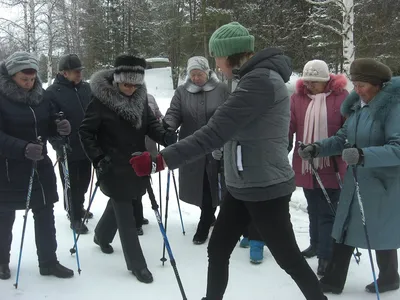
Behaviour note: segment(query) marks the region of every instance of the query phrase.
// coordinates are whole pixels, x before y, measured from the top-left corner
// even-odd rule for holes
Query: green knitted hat
[[[255,39],[254,36],[250,35],[248,30],[238,22],[232,22],[222,26],[215,31],[212,35],[209,42],[209,51],[211,56],[216,57],[223,57],[245,52],[254,52],[254,43]]]

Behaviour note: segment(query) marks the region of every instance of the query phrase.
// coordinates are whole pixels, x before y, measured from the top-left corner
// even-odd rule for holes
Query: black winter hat
[[[124,54],[118,56],[115,61],[114,68],[115,66],[114,77],[114,82],[119,83],[127,83],[135,85],[142,85],[144,82],[144,77],[146,65],[145,59],[131,55]]]
[[[350,67],[350,75],[351,81],[357,81],[366,82],[370,83],[374,85],[380,85],[391,80],[392,74],[391,69],[386,65],[373,59],[369,58],[361,58],[353,61]]]
[[[75,54],[68,54],[63,56],[60,59],[58,67],[59,71],[60,71],[81,70],[85,68],[82,65],[81,61],[77,55]]]

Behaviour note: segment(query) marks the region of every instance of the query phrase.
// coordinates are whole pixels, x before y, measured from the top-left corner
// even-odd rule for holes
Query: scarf
[[[306,144],[310,144],[323,139],[328,138],[328,129],[327,114],[326,99],[330,94],[331,92],[327,93],[322,93],[315,95],[307,95],[312,100],[309,104],[306,112],[304,124],[303,141]],[[327,166],[330,166],[330,157],[322,157],[320,158],[314,158],[313,163],[316,169],[321,169]],[[309,171],[311,174],[311,167],[309,161],[302,161],[302,175]]]

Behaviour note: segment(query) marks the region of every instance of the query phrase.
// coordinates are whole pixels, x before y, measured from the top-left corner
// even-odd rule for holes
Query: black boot
[[[85,216],[86,214],[87,213],[87,215],[86,219],[92,219],[94,215],[89,210],[88,214],[87,211],[87,210],[83,208],[82,209],[81,216],[82,220]]]
[[[149,220],[147,218],[143,218],[142,224],[144,225],[148,225],[149,224]]]
[[[139,228],[136,228],[138,236],[143,236],[144,234],[143,228],[141,227],[137,227]]]
[[[314,246],[310,245],[307,249],[303,250],[301,253],[304,257],[309,258],[315,257],[317,255],[316,250]]]
[[[379,270],[379,277],[377,280],[378,287],[380,294],[385,292],[399,289],[400,283],[398,271],[398,265],[397,250],[376,250],[376,257],[377,263]],[[366,286],[366,291],[372,293],[376,293],[375,285],[373,281],[372,283]]]
[[[10,269],[8,264],[0,264],[0,279],[5,280],[9,279],[11,276]]]
[[[74,274],[73,270],[71,270],[63,266],[58,262],[57,263],[49,267],[40,267],[40,274],[43,276],[47,276],[52,275],[58,278],[70,278],[74,276]]]
[[[98,245],[99,246],[100,246],[101,251],[106,254],[110,254],[114,252],[113,247],[109,244],[100,243],[98,240],[98,239],[95,235],[94,238],[94,243]]]
[[[81,223],[83,222],[81,220],[77,220],[70,223],[70,228],[76,230],[74,231],[78,234],[87,234],[89,231],[86,225]]]
[[[318,263],[317,274],[317,275],[322,276],[324,276],[328,265],[329,261],[324,259],[319,259]]]
[[[354,248],[343,244],[334,243],[332,257],[326,268],[324,277],[321,278],[320,283],[323,292],[326,293],[341,294],[343,290],[347,277],[348,270],[350,262]]]
[[[139,270],[133,270],[132,272],[140,282],[146,283],[150,283],[153,282],[153,277],[150,271],[146,268]]]
[[[200,223],[199,221],[198,226],[195,234],[193,238],[193,243],[196,245],[204,244],[208,238],[210,227],[210,223],[208,226],[204,221],[200,220]]]

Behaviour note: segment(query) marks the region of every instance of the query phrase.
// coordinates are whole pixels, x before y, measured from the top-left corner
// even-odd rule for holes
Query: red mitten
[[[149,152],[138,152],[140,153],[136,153],[132,154],[135,155],[130,159],[130,163],[135,172],[139,177],[148,176],[151,174],[164,170],[164,165],[162,156],[159,154],[155,158],[154,162]]]

